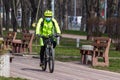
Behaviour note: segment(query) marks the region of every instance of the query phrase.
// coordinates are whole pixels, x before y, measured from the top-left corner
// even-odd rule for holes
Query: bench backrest
[[[32,45],[32,42],[34,38],[34,34],[28,33],[23,33],[23,38],[22,39],[24,43],[25,41],[26,45],[27,43],[29,47],[30,46]]]
[[[110,45],[111,41],[111,39],[106,37],[95,37],[94,39],[94,43],[92,45],[94,46],[94,50],[98,49],[96,50],[101,51],[105,53],[106,54],[110,53],[109,52]]]
[[[11,41],[15,39],[16,38],[16,34],[18,33],[15,32],[8,32],[6,37],[4,38]]]

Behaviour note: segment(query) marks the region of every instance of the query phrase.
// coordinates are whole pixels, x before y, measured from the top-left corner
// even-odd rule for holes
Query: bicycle
[[[54,69],[54,66],[55,54],[52,41],[53,41],[53,37],[59,37],[55,35],[53,35],[48,37],[47,38],[43,36],[41,37],[45,39],[44,43],[45,47],[44,56],[43,61],[43,65],[41,66],[43,71],[46,71],[47,65],[48,62],[49,68],[49,72],[52,73],[53,73]]]

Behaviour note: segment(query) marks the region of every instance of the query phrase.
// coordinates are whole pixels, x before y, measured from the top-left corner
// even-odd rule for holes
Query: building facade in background
[[[82,0],[70,0],[71,2],[68,6],[68,29],[71,30],[80,30],[81,25],[82,11]]]

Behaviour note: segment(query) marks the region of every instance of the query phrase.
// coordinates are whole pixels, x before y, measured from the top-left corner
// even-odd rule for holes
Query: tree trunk
[[[3,36],[3,29],[2,31],[3,25],[3,21],[2,23],[3,20],[1,14],[0,16],[0,36]],[[0,1],[0,5],[3,5],[2,0]]]
[[[50,10],[51,10],[52,6],[51,5],[51,1],[53,0],[47,0],[47,9]]]
[[[31,11],[31,23],[35,22],[36,15],[37,11],[37,6],[36,8],[35,0],[30,0],[32,10]]]
[[[81,22],[81,26],[80,30],[82,31],[86,31],[86,14],[88,13],[86,13],[85,0],[82,0],[82,17]]]
[[[63,2],[64,8],[63,7],[64,11],[64,18],[63,21],[64,19],[63,26],[63,30],[67,30],[68,28],[68,7],[67,3],[68,5],[68,0],[64,0],[64,4]]]
[[[59,12],[58,10],[59,14],[59,22],[61,30],[62,30],[63,24],[63,12],[62,8],[63,4],[63,0],[60,0],[59,3]]]
[[[120,0],[118,2],[118,16],[120,19]]]
[[[3,0],[3,5],[4,3],[6,17],[5,19],[6,25],[5,23],[5,28],[8,32],[9,29],[10,23],[9,13],[10,9],[10,3],[9,5],[10,1],[8,0]]]
[[[17,25],[18,27],[16,16],[17,18],[16,13],[17,13],[16,10],[17,12],[16,7],[16,1],[14,0],[12,0],[10,4],[11,4],[11,10],[12,8],[11,13],[11,19],[13,30],[13,31],[17,32]]]
[[[108,7],[107,11],[108,9],[107,15],[108,19],[110,17],[112,17],[113,11],[113,1],[115,0],[108,0],[108,5],[107,9]]]
[[[0,14],[0,36],[4,35],[3,34],[3,33],[2,30],[3,32],[2,27],[2,18]]]
[[[22,12],[22,27],[21,25],[22,29],[23,30],[27,30],[27,29],[29,25],[29,18],[30,14],[29,16],[29,10],[27,6],[28,5],[23,5],[27,3],[26,2],[25,0],[21,0],[21,4]]]

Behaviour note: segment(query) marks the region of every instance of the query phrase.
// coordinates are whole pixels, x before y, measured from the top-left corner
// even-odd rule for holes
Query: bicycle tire
[[[47,57],[46,52],[45,50],[44,56],[42,68],[43,71],[46,71],[47,65]]]
[[[48,59],[49,67],[49,72],[52,73],[53,73],[54,69],[54,51],[53,47],[50,47],[49,50],[49,61]]]

